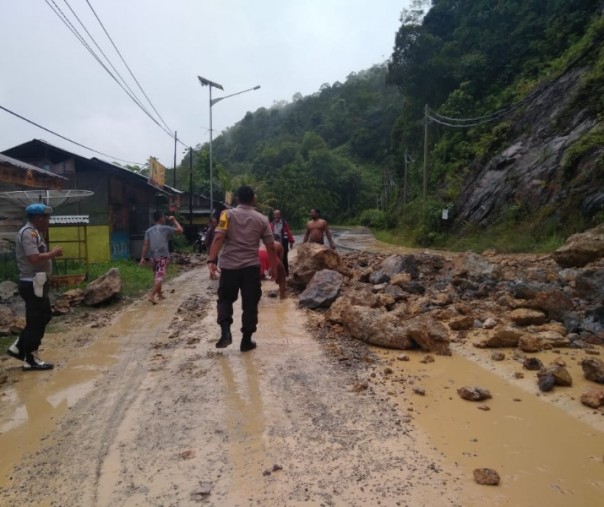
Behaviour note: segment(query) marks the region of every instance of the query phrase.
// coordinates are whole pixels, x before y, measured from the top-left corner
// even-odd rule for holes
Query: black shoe
[[[241,342],[240,346],[240,350],[241,352],[245,352],[250,351],[256,348],[256,346],[257,346],[255,341],[251,340],[251,337],[244,337]]]
[[[8,348],[6,351],[7,355],[19,360],[24,360],[25,354],[21,351],[20,351],[16,345],[17,341],[10,346]]]
[[[32,352],[34,353],[26,354],[22,368],[23,371],[36,371],[49,370],[54,368],[54,365],[51,363],[47,363],[41,360],[37,356],[37,352]]]
[[[216,344],[216,348],[225,348],[232,344],[232,337],[229,324],[221,324],[221,336]]]

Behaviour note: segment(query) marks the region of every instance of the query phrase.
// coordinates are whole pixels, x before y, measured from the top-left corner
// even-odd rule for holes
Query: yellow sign
[[[153,157],[150,157],[149,162],[149,170],[148,183],[160,189],[163,189],[165,182],[165,174],[166,168]]]

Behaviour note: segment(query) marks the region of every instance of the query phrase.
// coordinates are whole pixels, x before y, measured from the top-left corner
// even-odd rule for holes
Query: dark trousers
[[[218,291],[217,316],[217,320],[218,324],[226,323],[233,324],[233,303],[237,300],[239,291],[241,291],[242,305],[242,325],[241,329],[242,333],[253,333],[257,330],[258,316],[258,304],[262,295],[261,288],[260,269],[259,265],[238,269],[221,269]]]
[[[37,297],[34,293],[33,282],[20,281],[18,287],[19,294],[25,302],[26,318],[26,323],[25,328],[21,331],[17,345],[20,351],[26,353],[30,353],[38,350],[45,332],[45,328],[52,318],[51,306],[49,296],[49,285],[47,282],[44,287],[43,297]]]
[[[285,240],[282,240],[283,252],[283,265],[285,269],[286,275],[290,276],[289,275],[288,256],[289,246],[289,242],[287,239],[283,239]]]

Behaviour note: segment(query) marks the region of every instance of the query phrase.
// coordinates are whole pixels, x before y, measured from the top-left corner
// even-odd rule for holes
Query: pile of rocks
[[[588,354],[598,355],[604,342],[604,225],[572,238],[553,255],[499,255],[494,252],[453,254],[422,252],[390,256],[358,252],[339,254],[321,245],[305,243],[299,247],[291,284],[302,292],[299,297],[301,306],[322,312],[327,326],[373,345],[397,349],[417,348],[438,354],[450,354],[450,341],[464,341],[479,330],[480,338],[472,345],[484,348],[512,348],[521,353],[532,353],[548,349],[567,347],[584,349]],[[572,382],[563,365],[553,364],[546,367],[537,364],[539,388],[545,391]],[[582,365],[587,379],[604,384],[604,362],[595,358],[584,360]],[[591,407],[604,403],[604,392],[596,391],[590,398]]]

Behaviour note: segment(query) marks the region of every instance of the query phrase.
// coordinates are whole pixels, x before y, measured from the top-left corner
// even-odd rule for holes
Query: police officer
[[[50,216],[52,212],[52,208],[41,203],[36,203],[25,207],[28,222],[18,231],[16,239],[16,257],[19,273],[19,293],[25,302],[26,318],[26,324],[19,337],[7,350],[7,355],[23,361],[22,369],[26,371],[39,370],[48,370],[53,368],[53,364],[42,361],[38,356],[38,350],[45,332],[46,326],[52,318],[49,294],[49,286],[48,277],[52,270],[52,259],[63,255],[62,247],[55,247],[49,250],[45,242],[45,235],[48,230]]]

